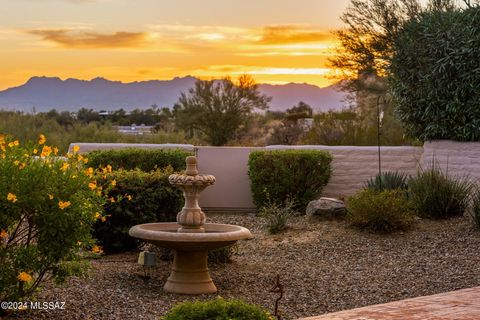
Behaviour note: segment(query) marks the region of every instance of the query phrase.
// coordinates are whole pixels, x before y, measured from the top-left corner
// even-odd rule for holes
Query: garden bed
[[[480,285],[480,256],[477,251],[480,246],[480,234],[466,218],[457,218],[446,221],[419,220],[412,231],[384,236],[362,233],[348,227],[345,222],[331,221],[316,221],[309,225],[304,217],[296,218],[289,229],[278,235],[268,235],[260,228],[259,219],[253,215],[228,215],[209,215],[209,221],[239,224],[251,229],[255,239],[241,242],[232,263],[210,266],[212,276],[219,290],[218,295],[227,298],[234,297],[262,305],[271,310],[277,295],[268,291],[274,286],[274,277],[279,273],[285,292],[284,298],[280,302],[280,311],[284,319],[291,319],[437,293]],[[153,278],[147,281],[141,278],[143,271],[136,263],[138,252],[105,256],[92,261],[91,275],[88,279],[71,278],[64,287],[56,287],[47,282],[37,301],[66,301],[65,310],[32,310],[22,311],[9,318],[32,319],[157,319],[179,301],[211,298],[217,295],[191,297],[164,293],[162,287],[169,274],[169,262],[160,261]]]

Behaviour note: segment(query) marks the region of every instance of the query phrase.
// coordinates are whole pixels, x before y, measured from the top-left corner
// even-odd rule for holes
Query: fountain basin
[[[160,247],[169,248],[175,250],[174,259],[172,266],[171,273],[164,287],[165,292],[184,294],[196,294],[215,293],[217,289],[210,276],[207,264],[208,250],[211,250],[231,245],[237,241],[252,238],[250,231],[244,227],[225,224],[207,223],[203,225],[205,232],[189,233],[178,232],[180,225],[174,222],[168,222],[166,223],[150,223],[133,226],[129,231],[130,236],[138,238]]]

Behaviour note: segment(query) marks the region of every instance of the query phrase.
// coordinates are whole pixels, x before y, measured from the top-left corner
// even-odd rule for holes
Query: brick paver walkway
[[[312,317],[300,319],[298,320],[401,320],[480,320],[480,287],[460,290],[440,294],[409,299],[383,304],[370,306]]]

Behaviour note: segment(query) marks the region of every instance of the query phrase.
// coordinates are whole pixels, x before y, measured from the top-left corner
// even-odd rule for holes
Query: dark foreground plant
[[[273,316],[267,311],[261,307],[256,305],[247,303],[240,300],[225,300],[221,298],[209,301],[205,301],[185,302],[178,304],[169,311],[165,316],[160,319],[164,320],[274,320]]]

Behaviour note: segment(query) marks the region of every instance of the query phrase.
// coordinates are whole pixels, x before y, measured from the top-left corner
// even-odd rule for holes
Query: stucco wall
[[[450,175],[455,176],[468,176],[479,181],[480,177],[480,143],[476,142],[459,142],[447,140],[439,140],[424,143],[424,151],[421,160],[421,164],[424,169],[430,166],[435,162],[437,164]]]
[[[196,148],[201,173],[213,174],[216,178],[216,183],[203,192],[199,203],[205,210],[229,210],[233,211],[250,210],[254,207],[250,190],[250,183],[247,173],[248,156],[251,150],[272,149],[309,149],[328,150],[333,156],[332,168],[333,172],[331,180],[324,190],[324,196],[341,197],[353,194],[361,188],[366,180],[378,173],[378,147],[326,146],[269,146],[265,148],[233,147],[201,147]],[[382,170],[396,170],[411,173],[415,173],[421,160],[423,148],[419,147],[381,147]],[[180,147],[190,150],[194,150],[193,145],[145,145],[123,144],[98,144],[76,143],[72,145],[79,145],[82,151],[87,151],[103,149],[113,149],[129,147],[153,148]],[[480,157],[480,147],[477,155]]]

